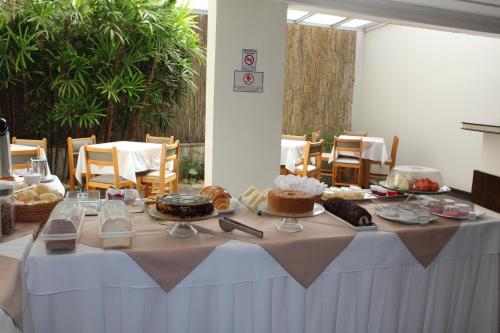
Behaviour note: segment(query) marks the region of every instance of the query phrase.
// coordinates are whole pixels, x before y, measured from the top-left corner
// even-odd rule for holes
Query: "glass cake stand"
[[[182,238],[195,237],[199,232],[192,226],[191,222],[201,221],[213,218],[219,215],[218,209],[217,211],[215,208],[212,214],[203,216],[189,217],[182,218],[178,216],[164,214],[158,211],[154,205],[150,205],[147,210],[148,214],[154,218],[160,220],[165,220],[175,222],[169,232],[169,235],[173,237]]]
[[[282,217],[281,221],[275,224],[275,228],[279,231],[288,232],[293,233],[302,231],[304,227],[298,222],[298,218],[303,218],[316,216],[321,214],[325,212],[325,208],[319,204],[315,203],[313,209],[309,212],[304,213],[300,214],[286,214],[273,211],[268,208],[267,202],[263,202],[259,207],[260,211],[266,214],[273,216]]]
[[[434,195],[445,194],[451,191],[451,189],[447,186],[440,186],[438,191],[418,191],[404,190],[396,188],[392,188],[388,186],[386,181],[382,181],[378,184],[385,188],[390,190],[397,191],[403,193],[408,194],[408,196],[405,200],[404,202],[406,202],[412,198],[413,197],[415,197],[420,203],[421,201],[420,195]]]

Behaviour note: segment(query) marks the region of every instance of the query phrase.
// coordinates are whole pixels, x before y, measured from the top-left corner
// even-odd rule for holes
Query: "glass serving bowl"
[[[447,192],[448,188],[444,184],[443,179],[440,172],[436,169],[418,166],[395,166],[390,172],[386,180],[382,185],[388,188],[406,192],[421,193],[436,193]]]

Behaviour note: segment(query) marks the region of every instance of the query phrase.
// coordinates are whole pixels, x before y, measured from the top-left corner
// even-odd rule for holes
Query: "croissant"
[[[200,195],[206,196],[210,198],[213,202],[214,207],[219,210],[225,210],[229,209],[231,196],[227,191],[227,190],[222,187],[218,186],[209,186],[204,188],[200,191]]]

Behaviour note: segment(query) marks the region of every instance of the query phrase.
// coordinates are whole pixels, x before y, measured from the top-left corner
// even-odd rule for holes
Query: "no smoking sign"
[[[257,65],[256,66],[257,60],[257,50],[255,49],[242,49],[242,71],[256,71]]]

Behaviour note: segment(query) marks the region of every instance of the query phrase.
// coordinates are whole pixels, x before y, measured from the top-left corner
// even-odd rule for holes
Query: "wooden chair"
[[[394,136],[393,138],[391,150],[391,154],[390,159],[384,162],[384,166],[389,166],[389,172],[395,166],[396,162],[397,153],[399,142],[399,138],[398,136]],[[385,180],[388,175],[389,174],[379,173],[370,173],[370,179],[381,180]],[[382,166],[380,162],[372,161],[370,161],[369,167],[374,164],[381,166]]]
[[[289,135],[283,134],[281,137],[282,139],[291,140],[305,141],[307,140],[307,136],[305,134],[301,136]]]
[[[16,151],[11,151],[12,164],[12,168],[13,170],[22,169],[27,169],[31,168],[31,158],[39,158],[40,156],[40,147],[38,146],[32,149],[31,149]]]
[[[26,146],[35,147],[39,147],[44,149],[46,155],[48,153],[47,150],[47,140],[46,138],[38,139],[21,139],[14,137],[12,137],[12,143]]]
[[[312,177],[320,180],[321,158],[323,142],[323,138],[318,142],[307,142],[304,152],[304,158],[302,164],[298,165],[294,171],[294,174],[307,177]],[[309,164],[310,160],[314,162],[314,164]]]
[[[89,137],[79,138],[74,138],[68,137],[67,140],[68,165],[69,167],[69,182],[70,190],[73,191],[75,187],[75,172],[76,164],[78,157],[79,151],[82,146],[88,144],[88,145],[96,143],[96,139],[95,135]],[[82,178],[85,177],[85,174],[81,174]]]
[[[320,130],[316,130],[318,131],[313,131],[311,135],[311,142],[318,142],[320,139],[321,134]]]
[[[151,143],[168,144],[166,145],[174,144],[174,136],[166,137],[156,136],[152,136],[148,133],[147,135],[146,133],[145,142],[147,143]]]
[[[151,193],[162,194],[166,194],[166,187],[168,187],[168,193],[176,193],[178,190],[179,159],[180,143],[177,139],[174,144],[166,145],[168,144],[162,144],[162,149],[161,153],[160,166],[159,170],[152,171],[146,174],[139,176],[137,182],[139,191],[141,191],[143,185],[145,185],[145,197],[149,197]],[[173,162],[173,168],[171,169],[167,168],[167,163]]]
[[[365,137],[369,134],[366,132],[359,132],[349,131],[345,130],[343,133],[344,135],[355,136],[361,136]]]
[[[114,188],[134,188],[135,184],[119,175],[119,169],[117,151],[117,147],[109,148],[97,148],[85,144],[84,149],[86,160],[86,180],[87,178],[86,186],[87,190],[99,188],[106,189],[113,187]],[[113,167],[113,174],[109,175],[96,175],[91,173],[91,165],[102,166],[109,166]]]
[[[355,185],[362,186],[362,176],[363,172],[362,168],[363,164],[361,159],[362,149],[362,139],[345,139],[335,138],[334,140],[332,185]],[[339,180],[339,176],[341,176],[346,169],[354,171],[353,174],[356,174],[355,178],[355,182],[348,182]],[[357,156],[338,156],[345,152],[353,153]]]

